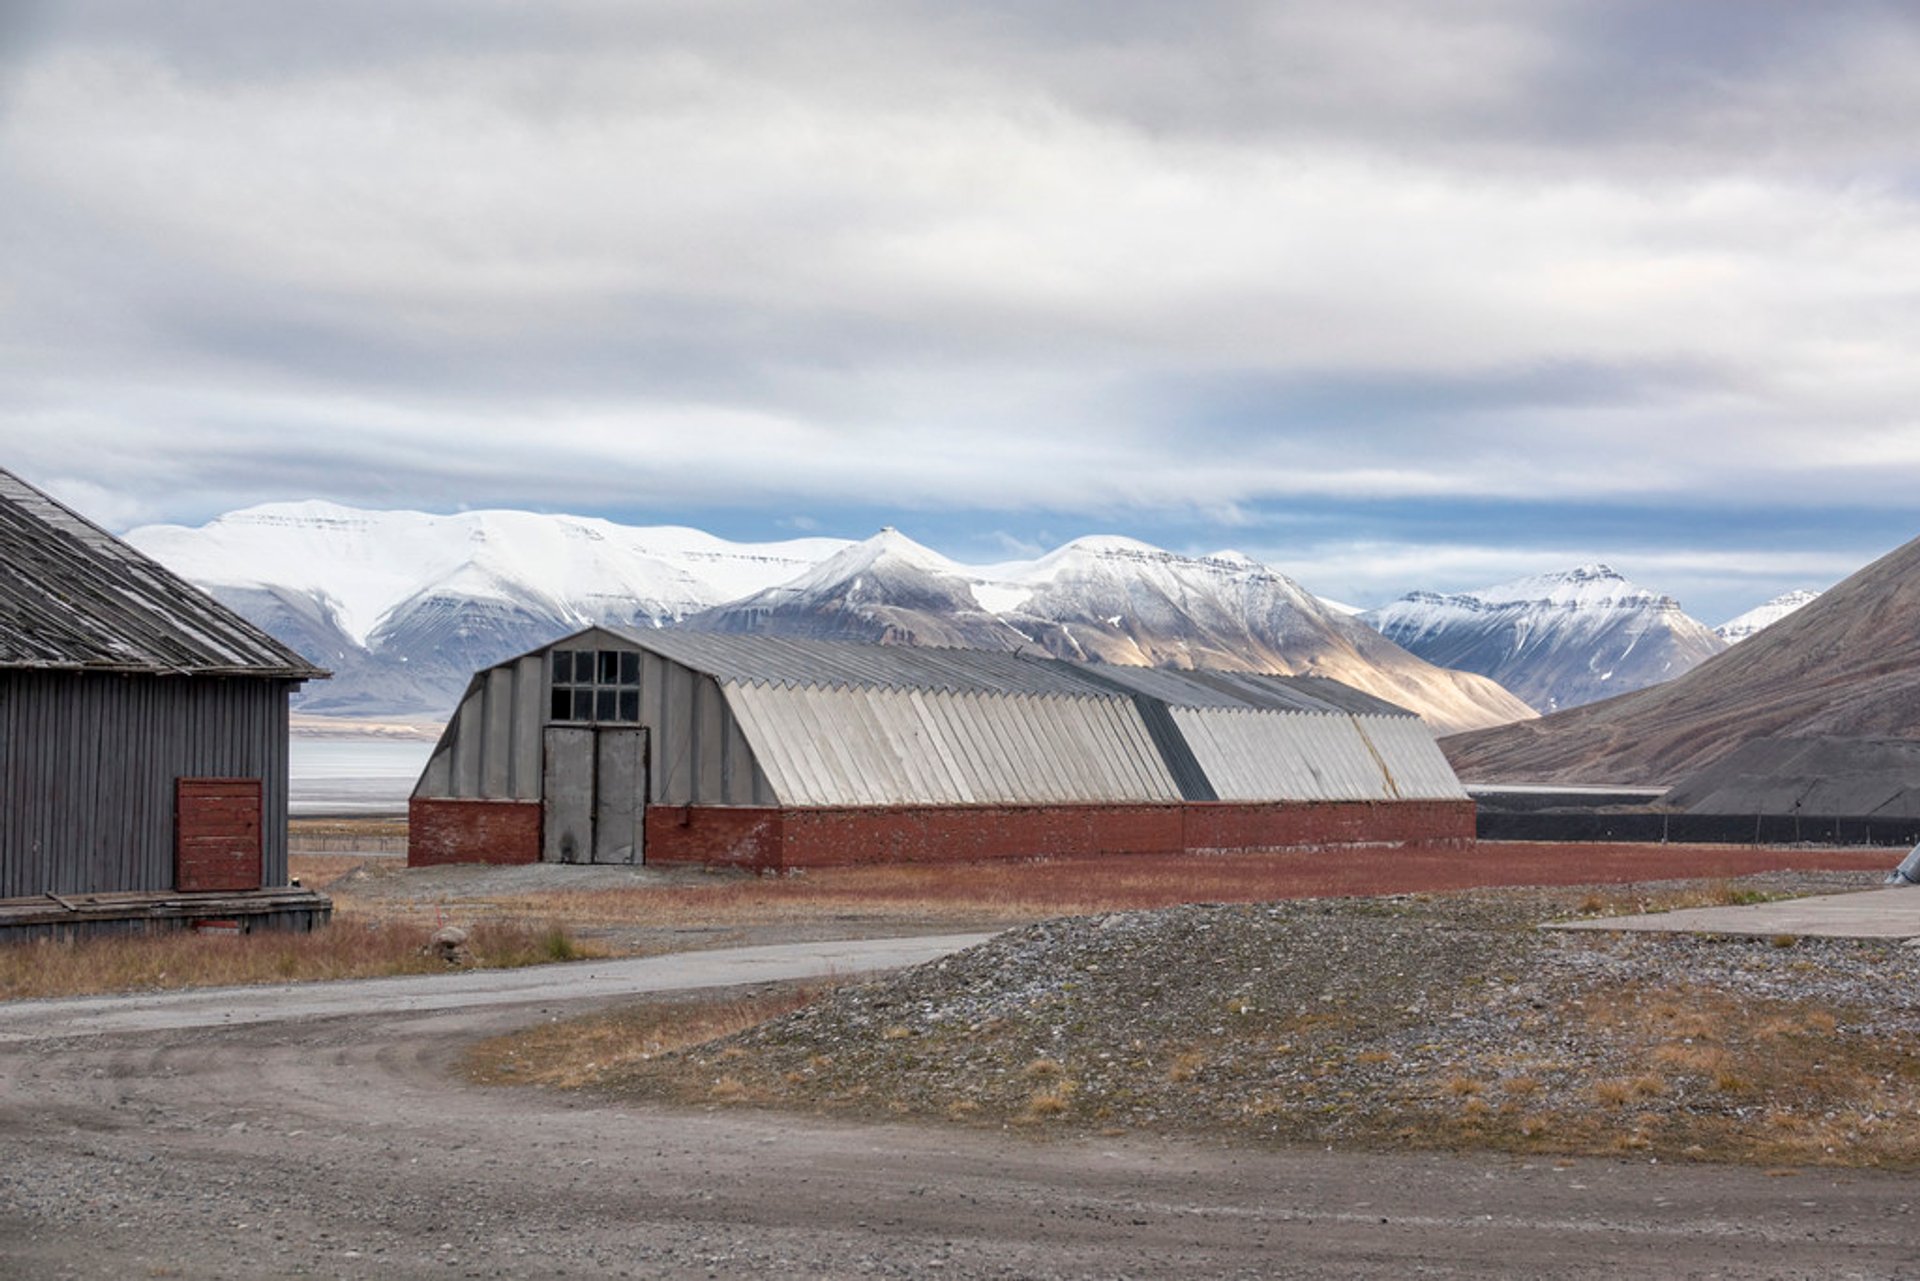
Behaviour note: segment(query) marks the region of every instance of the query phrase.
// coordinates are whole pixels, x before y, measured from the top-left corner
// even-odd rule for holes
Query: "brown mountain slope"
[[[1667,784],[1726,755],[1744,742],[1765,737],[1831,736],[1920,739],[1920,539],[1867,566],[1804,609],[1669,683],[1519,724],[1453,736],[1441,743],[1462,779],[1475,782]]]

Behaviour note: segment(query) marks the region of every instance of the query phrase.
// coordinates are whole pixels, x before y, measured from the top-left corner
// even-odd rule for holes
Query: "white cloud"
[[[183,6],[162,23],[136,4],[47,17],[0,75],[0,435],[11,465],[89,484],[143,518],[312,491],[372,503],[758,503],[779,511],[844,502],[1085,513],[1096,524],[1142,510],[1200,512],[1230,528],[1290,499],[1904,505],[1920,480],[1916,190],[1908,124],[1920,110],[1920,41],[1896,12],[1870,6],[1483,0],[1446,11],[1410,1],[1378,5],[866,6],[563,5],[545,12],[344,5],[319,24],[226,6]]]

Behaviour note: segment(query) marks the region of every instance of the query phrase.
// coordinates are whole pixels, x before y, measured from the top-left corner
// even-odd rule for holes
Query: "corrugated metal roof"
[[[788,805],[880,805],[1178,801],[1181,795],[1131,702],[1114,698],[1072,698],[921,689],[829,688],[729,682],[722,688],[777,798]]]
[[[1420,722],[1400,717],[1357,717],[1210,708],[1173,708],[1170,714],[1222,801],[1453,799],[1466,798],[1432,737]]]
[[[0,667],[166,674],[239,674],[311,679],[327,674],[182,579],[10,473],[0,470],[0,653]]]
[[[1413,716],[1393,704],[1325,678],[1211,670],[1181,670],[1069,662],[1042,653],[858,644],[764,636],[611,627],[603,629],[722,681],[799,686],[922,689],[1064,696],[1142,694],[1172,706],[1217,707]]]
[[[1210,708],[1173,708],[1172,716],[1222,801],[1293,800],[1392,800],[1383,772],[1350,717]]]
[[[928,647],[866,645],[757,635],[732,635],[668,629],[654,630],[613,627],[605,629],[649,650],[724,681],[792,686],[916,689],[1013,694],[1078,696],[1096,692],[1075,674],[1074,665],[1015,653]]]
[[[1184,670],[1108,665],[1091,665],[1078,669],[1085,679],[1145,695],[1175,707],[1249,708],[1263,710],[1413,716],[1407,710],[1334,681],[1317,677],[1211,670]]]
[[[1354,717],[1354,723],[1368,739],[1388,774],[1398,797],[1411,800],[1466,800],[1467,793],[1440,748],[1430,728],[1417,718],[1363,715]]]

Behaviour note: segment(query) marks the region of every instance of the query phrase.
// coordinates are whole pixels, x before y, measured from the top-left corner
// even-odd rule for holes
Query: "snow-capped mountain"
[[[1510,727],[1460,736],[1443,744],[1461,777],[1477,782],[1671,784],[1730,758],[1745,745],[1774,739],[1785,753],[1799,740],[1808,740],[1807,755],[1775,778],[1789,803],[1816,782],[1846,782],[1852,756],[1836,739],[1876,744],[1920,739],[1920,540],[1914,540],[1854,574],[1787,618],[1666,685]]]
[[[1132,539],[1110,536],[1081,538],[1035,560],[978,567],[959,565],[890,529],[844,551],[795,580],[686,620],[695,629],[1012,650],[1035,647],[1069,659],[1121,664],[1266,671],[1327,676],[1421,712],[1435,727],[1503,722],[1530,714],[1523,704],[1491,682],[1424,663],[1360,624],[1330,609],[1291,580],[1241,554],[1186,557]]]
[[[202,527],[146,526],[129,532],[126,539],[336,673],[333,680],[309,685],[300,696],[302,710],[343,714],[443,714],[457,699],[473,671],[593,622],[659,626],[795,575],[847,546],[846,540],[813,538],[763,544],[734,543],[685,527],[626,527],[605,520],[491,510],[443,516],[403,511],[370,511],[315,501],[263,505],[228,514]]]
[[[1730,645],[1748,639],[1758,632],[1792,614],[1819,597],[1819,592],[1808,590],[1797,590],[1785,594],[1728,621],[1714,629],[1715,634]]]
[[[1362,616],[1389,639],[1434,664],[1487,675],[1543,713],[1576,706],[1671,680],[1726,647],[1726,642],[1684,612],[1673,598],[1639,588],[1609,567],[1597,564],[1522,579],[1473,592],[1446,595],[1419,591]]]
[[[741,545],[679,527],[629,528],[599,520],[496,511],[437,516],[304,503],[247,508],[196,529],[160,525],[131,531],[129,540],[333,670],[336,678],[306,688],[302,711],[356,715],[445,714],[475,670],[591,623],[687,627],[895,643],[1045,650],[1065,657],[1115,663],[1263,670],[1329,676],[1419,712],[1442,732],[1499,724],[1533,713],[1492,681],[1425,663],[1264,565],[1236,553],[1188,557],[1120,537],[1081,538],[1035,560],[976,567],[958,564],[890,529],[859,543],[819,538]]]
[[[1012,650],[1029,641],[982,606],[975,592],[977,574],[888,527],[867,540],[849,546],[790,581],[763,590],[690,618],[686,625],[694,629],[738,633],[769,633],[806,638]]]

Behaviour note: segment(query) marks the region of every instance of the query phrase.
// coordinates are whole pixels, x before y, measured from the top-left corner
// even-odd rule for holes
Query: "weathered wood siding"
[[[175,785],[180,777],[259,778],[263,783],[264,886],[287,885],[288,694],[295,682],[277,678],[160,676],[0,671],[0,898],[174,889]]]

